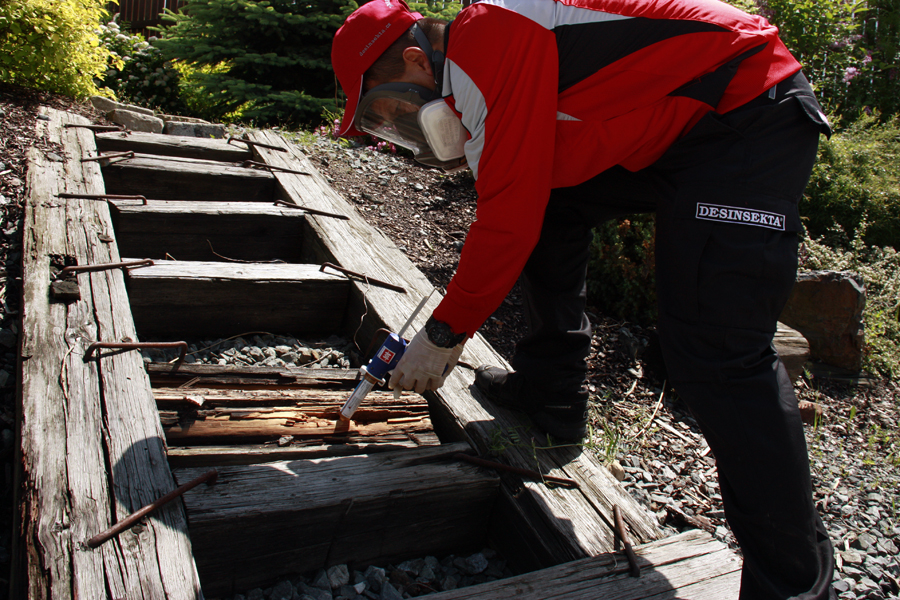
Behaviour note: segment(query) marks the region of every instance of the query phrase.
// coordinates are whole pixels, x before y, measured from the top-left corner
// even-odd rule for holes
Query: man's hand
[[[456,365],[463,348],[463,343],[451,348],[442,348],[435,345],[428,338],[425,329],[419,331],[407,347],[403,356],[393,371],[388,386],[396,391],[400,389],[413,389],[420,394],[427,390],[436,390],[443,385],[445,379]]]

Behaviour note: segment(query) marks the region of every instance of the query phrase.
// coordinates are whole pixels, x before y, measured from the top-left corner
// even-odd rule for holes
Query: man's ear
[[[411,67],[418,68],[425,71],[429,75],[433,75],[432,68],[430,60],[422,49],[414,46],[412,46],[405,49],[402,55],[408,69]]]

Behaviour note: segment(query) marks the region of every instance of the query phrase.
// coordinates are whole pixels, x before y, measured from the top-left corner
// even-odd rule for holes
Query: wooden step
[[[306,214],[301,210],[262,203],[170,201],[149,200],[145,206],[139,201],[113,201],[113,218],[119,250],[122,255],[158,259],[168,258],[185,261],[214,261],[218,260],[297,263],[303,262],[301,252]]]
[[[204,199],[214,201],[271,202],[275,200],[275,177],[268,171],[243,167],[238,163],[227,163],[196,159],[136,154],[132,159],[116,159],[102,169],[107,194],[141,195],[148,199],[169,200]]]
[[[639,599],[688,598],[692,600],[724,600],[737,598],[739,593],[741,562],[737,554],[702,530],[690,530],[680,534],[636,547],[635,552],[642,572],[638,578],[629,576],[629,564],[623,554],[606,554],[475,586],[429,595],[429,600],[631,600]]]
[[[345,276],[321,272],[316,265],[250,264],[180,261],[159,261],[155,265],[129,270],[128,292],[136,328],[141,338],[175,336],[179,338],[223,337],[251,332],[266,332],[316,334],[333,334],[341,329],[347,303],[349,283]]]
[[[135,132],[117,132],[97,133],[96,138],[97,149],[104,153],[128,151],[145,154],[228,162],[238,162],[254,159],[253,153],[247,145],[237,141],[230,143],[225,140]]]
[[[212,596],[234,593],[271,580],[286,573],[303,573],[336,564],[366,565],[373,561],[397,561],[425,554],[440,555],[480,549],[484,545],[487,523],[500,484],[494,473],[445,458],[450,454],[470,449],[463,443],[363,456],[268,463],[264,465],[221,467],[216,485],[196,487],[184,496],[194,553],[205,594]],[[174,471],[179,481],[188,481],[204,473],[203,469],[181,469]]]

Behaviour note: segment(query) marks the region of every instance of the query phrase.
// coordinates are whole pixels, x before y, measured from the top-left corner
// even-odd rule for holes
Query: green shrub
[[[0,81],[81,98],[98,92],[93,78],[100,77],[106,71],[110,52],[100,44],[97,29],[102,18],[107,14],[104,8],[108,0],[2,0],[0,4]]]
[[[646,324],[655,322],[657,314],[655,283],[655,256],[654,251],[655,215],[636,215],[631,218],[618,221],[609,221],[595,228],[588,268],[588,303],[609,316]]]
[[[817,161],[804,197],[799,207],[811,238],[826,236],[826,241],[832,245],[840,244],[840,240],[828,236],[835,222],[844,231],[859,231],[865,214],[869,223],[865,231],[865,243],[874,246],[892,246],[896,249],[900,243],[900,124],[896,117],[880,124],[876,116],[863,115],[849,127],[834,136],[828,141],[822,140]]]
[[[334,34],[345,18],[358,5],[352,0],[310,0],[301,5],[293,0],[190,0],[177,14],[167,10],[163,18],[170,25],[162,29],[162,38],[156,43],[167,59],[179,61],[191,69],[190,85],[196,88],[191,94],[205,109],[207,117],[222,120],[228,115],[262,125],[291,126],[317,124],[324,109],[335,110],[335,81],[330,62],[331,43]]]
[[[100,85],[113,91],[118,99],[159,110],[165,113],[176,114],[185,111],[185,106],[179,95],[179,86],[180,74],[164,59],[160,50],[151,44],[156,38],[146,41],[141,34],[130,34],[122,29],[115,14],[112,20],[99,27],[101,43],[111,54],[109,67],[100,81]]]
[[[804,241],[801,254],[801,268],[811,270],[853,271],[861,275],[866,287],[866,304],[863,315],[865,329],[864,368],[873,373],[893,379],[900,378],[900,254],[892,247],[867,246],[864,242],[868,225],[864,217],[847,249],[835,249],[823,243],[823,239],[808,238]],[[842,231],[837,236],[832,233],[832,239],[847,235]]]

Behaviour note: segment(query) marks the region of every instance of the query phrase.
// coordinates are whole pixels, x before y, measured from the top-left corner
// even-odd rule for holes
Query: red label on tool
[[[378,358],[386,364],[390,364],[396,353],[388,348],[383,348]]]

